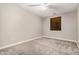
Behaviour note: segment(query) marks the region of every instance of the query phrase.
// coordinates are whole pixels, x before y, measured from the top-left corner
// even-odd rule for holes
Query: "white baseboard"
[[[8,48],[14,46],[27,42],[37,39],[42,38],[42,36],[38,36],[40,37],[34,37],[36,38],[29,39],[22,41],[11,44],[1,47],[0,46],[0,50],[3,49]]]
[[[62,38],[52,37],[44,36],[40,36],[38,37],[34,37],[36,38],[29,39],[22,41],[11,44],[1,47],[0,46],[0,50],[3,49],[8,48],[14,46],[27,42],[37,39],[44,37],[54,39],[60,40],[69,41],[77,43],[77,44],[79,48],[79,45],[77,41],[75,40],[71,40]]]
[[[75,42],[78,48],[79,48],[79,41],[75,40],[65,39],[65,38],[53,37],[44,36],[42,37],[49,38],[59,40],[70,41],[71,42]]]
[[[55,37],[43,36],[44,37],[53,39],[62,40],[66,41],[75,42],[76,44],[77,41],[76,40],[72,40],[63,38]]]

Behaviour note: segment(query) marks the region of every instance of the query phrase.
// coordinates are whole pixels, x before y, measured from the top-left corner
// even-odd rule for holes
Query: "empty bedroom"
[[[79,4],[77,3],[0,3],[0,55],[79,55]]]

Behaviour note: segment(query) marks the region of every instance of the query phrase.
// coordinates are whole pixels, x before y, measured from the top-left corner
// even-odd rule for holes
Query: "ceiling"
[[[77,10],[78,3],[49,3],[49,6],[30,6],[28,5],[33,5],[35,3],[19,3],[21,4],[17,4],[24,8],[37,15],[41,17],[48,17],[53,15],[54,14],[60,14],[69,12]],[[38,5],[40,3],[35,4]]]

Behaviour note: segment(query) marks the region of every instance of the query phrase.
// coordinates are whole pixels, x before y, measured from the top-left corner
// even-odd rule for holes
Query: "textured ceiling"
[[[44,17],[48,17],[53,15],[54,13],[59,14],[65,13],[77,10],[78,3],[54,3],[48,4],[50,5],[46,7],[34,6],[27,6],[29,5],[33,5],[35,3],[31,4],[33,3],[20,3],[22,4],[17,4],[20,6],[30,11],[31,12],[32,12],[39,16]],[[36,4],[39,5],[39,4],[40,3]]]

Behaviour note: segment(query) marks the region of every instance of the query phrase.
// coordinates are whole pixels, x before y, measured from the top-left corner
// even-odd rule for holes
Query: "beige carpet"
[[[12,47],[1,50],[0,49],[0,54],[3,55],[78,55],[79,54],[79,50],[76,45],[76,43],[70,42],[59,40],[52,39],[46,38],[39,38],[41,39],[34,40],[27,43],[25,43]]]

